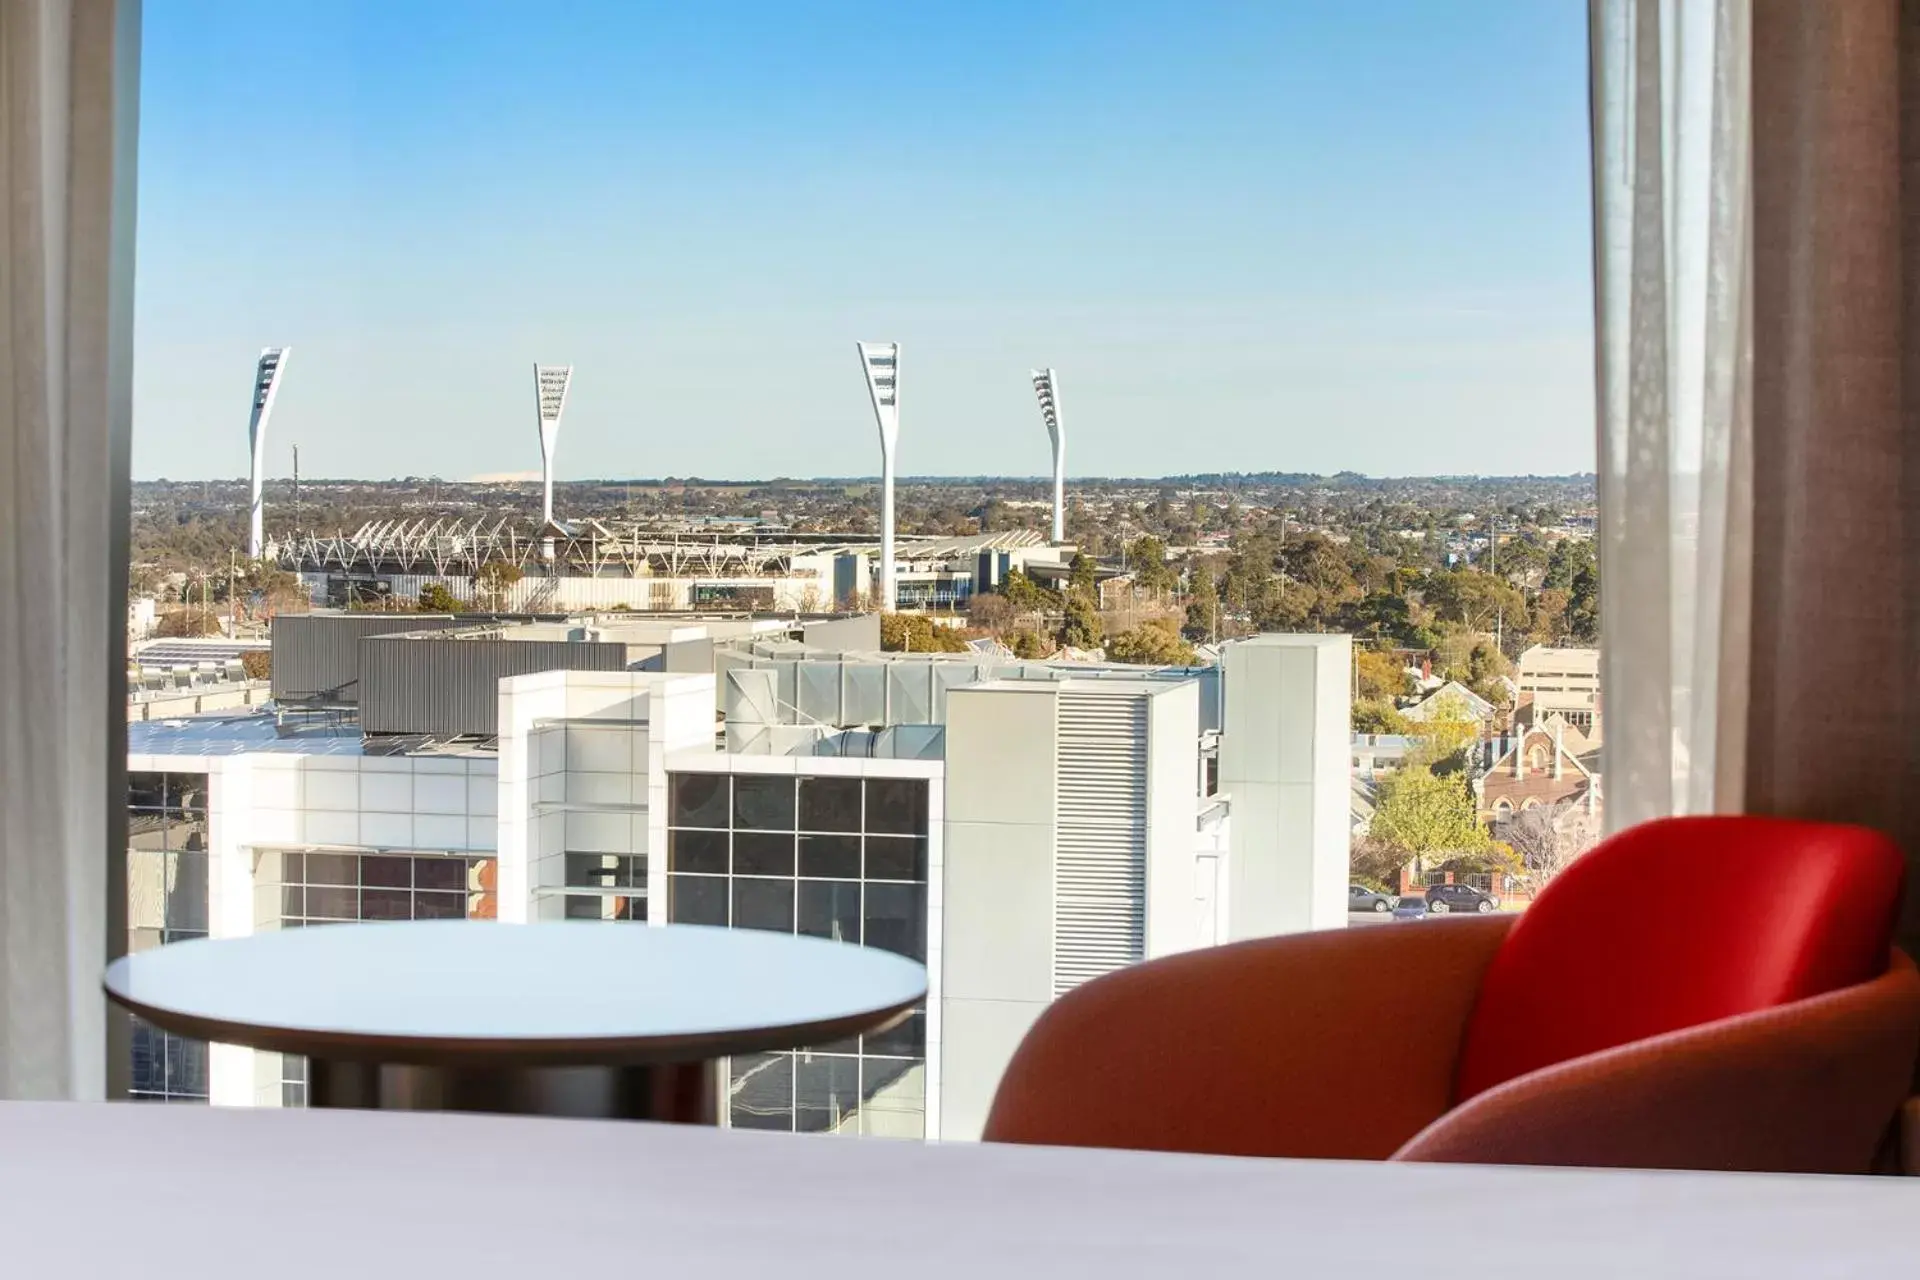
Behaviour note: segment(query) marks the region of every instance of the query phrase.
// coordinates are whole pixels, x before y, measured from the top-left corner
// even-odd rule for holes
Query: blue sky
[[[903,474],[1040,474],[1048,451],[1026,374],[1036,364],[1058,368],[1073,473],[1111,475],[1267,469],[1399,474],[1591,470],[1593,451],[1584,5],[1568,0],[1310,3],[1305,0],[878,3],[419,0],[170,1],[146,6],[140,165],[134,473],[141,478],[244,475],[251,366],[262,345],[295,347],[274,417],[269,471],[284,476],[298,442],[304,476],[477,476],[538,469],[531,363],[577,365],[557,458],[562,479],[696,474],[716,478],[873,474],[878,448],[853,341],[900,340]]]

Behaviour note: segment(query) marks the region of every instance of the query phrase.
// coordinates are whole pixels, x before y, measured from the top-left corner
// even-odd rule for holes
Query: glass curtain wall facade
[[[208,929],[208,777],[205,773],[137,772],[129,774],[128,949],[131,954],[176,941],[206,936]],[[133,1018],[131,1096],[135,1101],[206,1102],[210,1096],[207,1042],[176,1036]]]
[[[668,922],[760,929],[827,938],[891,950],[925,964],[927,934],[928,789],[925,779],[677,773],[669,781]],[[920,1138],[925,1134],[925,1006],[892,1030],[790,1052],[738,1056],[731,1061],[728,1118],[733,1127]]]
[[[441,853],[370,853],[309,849],[264,849],[254,851],[255,919],[258,928],[310,927],[343,922],[497,918],[495,858]],[[307,1105],[306,1059],[284,1054],[281,1059],[281,1103],[288,1108]]]

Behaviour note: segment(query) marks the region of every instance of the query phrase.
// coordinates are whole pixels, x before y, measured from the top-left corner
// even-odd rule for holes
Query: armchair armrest
[[[1397,1160],[1781,1172],[1868,1173],[1907,1094],[1920,1041],[1920,976],[1907,956],[1896,951],[1889,971],[1878,979],[1820,996],[1647,1039],[1535,1071],[1480,1094],[1433,1123],[1395,1155]]]
[[[1448,1108],[1463,1030],[1483,974],[1512,921],[1488,917],[1288,935],[1191,952],[1132,966],[1079,987],[1051,1005],[1029,1032],[1007,1068],[985,1127],[987,1141],[1314,1158],[1384,1159]]]

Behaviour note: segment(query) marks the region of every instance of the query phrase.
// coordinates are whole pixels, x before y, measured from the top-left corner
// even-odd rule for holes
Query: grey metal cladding
[[[498,733],[498,681],[504,677],[556,670],[619,671],[627,668],[627,646],[617,643],[382,637],[373,637],[361,641],[360,720],[364,733],[415,733],[443,737],[492,736]]]
[[[452,616],[407,614],[348,614],[344,615],[280,616],[274,619],[271,634],[272,669],[271,690],[274,699],[285,702],[318,702],[330,705],[355,705],[360,699],[358,645],[363,638],[391,634],[440,630],[461,624]]]

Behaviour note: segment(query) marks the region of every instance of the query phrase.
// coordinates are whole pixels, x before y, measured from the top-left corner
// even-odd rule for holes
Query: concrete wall
[[[1201,933],[1196,896],[1196,829],[1199,806],[1196,763],[1200,729],[1200,688],[1193,682],[1146,686],[1148,697],[1146,908],[1145,952],[1147,959],[1199,946]]]
[[[1053,998],[1054,832],[1057,819],[1056,740],[1058,687],[1037,682],[1029,688],[1007,683],[953,690],[947,698],[945,852],[942,903],[944,946],[942,961],[941,1136],[945,1139],[978,1139],[1004,1066],[1030,1026]]]
[[[1224,646],[1225,720],[1220,749],[1221,787],[1232,803],[1227,932],[1234,940],[1345,924],[1350,839],[1349,812],[1351,636],[1263,635]]]

